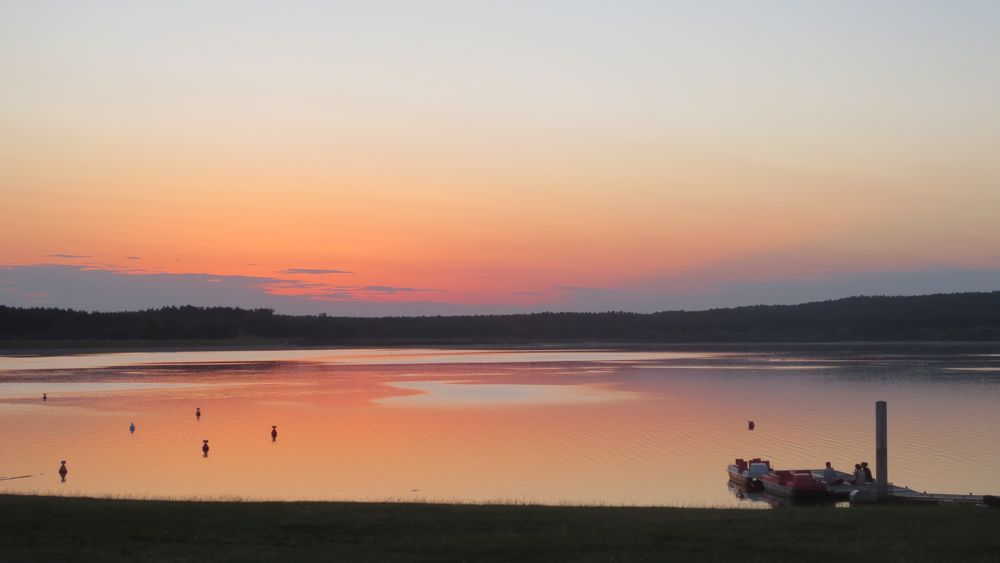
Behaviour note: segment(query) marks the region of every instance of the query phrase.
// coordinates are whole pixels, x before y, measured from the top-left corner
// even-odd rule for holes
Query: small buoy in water
[[[60,475],[63,482],[65,481],[68,470],[66,466],[66,462],[67,461],[63,460],[59,469],[58,472]]]
[[[44,400],[42,401],[47,401],[47,393],[43,393],[42,399]]]
[[[748,430],[753,431],[755,428],[755,423],[753,420],[749,420],[748,423]]]
[[[196,407],[196,412],[195,414],[197,419],[200,419],[201,414],[200,409],[200,407],[198,407],[197,409]]]
[[[131,422],[129,428],[130,433],[134,433],[136,428],[134,422]]]
[[[203,444],[202,449],[204,458],[205,457],[207,457],[209,450],[208,440],[206,439],[207,440],[203,440]]]
[[[276,426],[274,425],[272,425],[271,435],[272,439],[272,441],[276,441],[277,433]]]

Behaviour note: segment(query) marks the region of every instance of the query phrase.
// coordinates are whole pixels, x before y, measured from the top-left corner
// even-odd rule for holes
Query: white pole
[[[888,498],[887,455],[887,405],[886,401],[876,401],[876,408],[876,493],[878,501],[886,501]]]

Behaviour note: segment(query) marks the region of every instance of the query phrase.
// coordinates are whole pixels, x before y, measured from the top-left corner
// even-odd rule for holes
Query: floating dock
[[[966,494],[927,493],[889,483],[887,485],[889,500],[894,503],[947,504],[951,503],[974,504],[983,504],[983,495]],[[847,473],[837,471],[838,478],[845,480],[843,484],[828,485],[828,496],[838,500],[849,500],[854,491],[863,491],[871,503],[877,496],[877,483],[869,483],[858,485],[849,482],[854,477]],[[810,473],[819,481],[823,480],[824,469],[809,469]]]
[[[883,502],[913,504],[970,504],[1000,506],[1000,498],[989,495],[933,493],[922,492],[905,487],[895,485],[888,480],[888,421],[887,405],[886,401],[875,401],[876,433],[876,470],[874,482],[856,485],[852,483],[855,475],[835,470],[839,484],[827,484],[826,498],[833,500],[849,500],[853,503],[866,503]],[[814,479],[820,482],[825,482],[823,477],[825,469],[807,469]]]

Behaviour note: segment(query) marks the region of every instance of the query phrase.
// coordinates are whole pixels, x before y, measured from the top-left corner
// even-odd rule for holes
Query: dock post
[[[876,492],[877,500],[881,502],[888,500],[887,453],[887,405],[886,401],[876,401],[876,408]]]

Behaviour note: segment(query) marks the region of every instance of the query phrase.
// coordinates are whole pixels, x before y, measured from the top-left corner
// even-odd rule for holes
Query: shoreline
[[[277,350],[412,349],[553,350],[603,350],[740,352],[759,351],[812,351],[823,352],[856,351],[860,349],[892,349],[902,351],[997,351],[1000,347],[1000,341],[805,341],[733,342],[653,342],[631,341],[468,341],[414,340],[359,341],[330,343],[309,343],[275,340],[161,340],[33,341],[0,341],[0,357],[160,352],[261,351]]]

